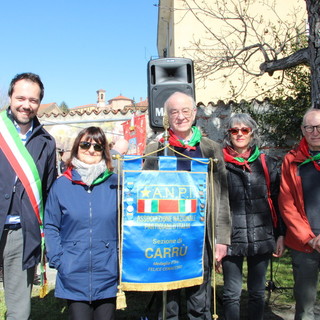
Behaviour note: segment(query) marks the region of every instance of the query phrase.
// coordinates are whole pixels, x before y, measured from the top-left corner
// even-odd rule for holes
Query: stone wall
[[[67,114],[62,114],[58,115],[52,114],[49,115],[45,114],[39,117],[40,122],[45,125],[45,127],[56,139],[57,143],[57,147],[65,150],[70,148],[75,137],[82,128],[92,125],[101,126],[105,132],[109,141],[114,141],[118,137],[123,135],[122,123],[132,118],[133,110],[129,108],[124,110],[95,111],[77,112],[73,111]],[[216,104],[211,103],[206,106],[199,104],[197,107],[196,125],[201,129],[204,135],[219,143],[223,142],[226,123],[232,112],[232,103],[226,104],[221,101]],[[265,138],[261,137],[263,144],[262,150],[266,153],[278,157],[280,160],[290,148],[274,148]],[[147,134],[147,142],[154,139],[162,132],[154,132],[148,125]],[[265,100],[263,103],[255,102],[253,107],[261,112],[267,108]],[[148,112],[147,108],[141,108],[135,111],[137,115],[145,114],[148,120]]]

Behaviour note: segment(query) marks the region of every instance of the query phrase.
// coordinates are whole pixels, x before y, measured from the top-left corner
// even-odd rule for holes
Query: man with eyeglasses
[[[214,166],[214,195],[208,195],[205,247],[203,260],[204,268],[204,280],[201,285],[185,288],[187,304],[187,317],[192,320],[197,319],[212,319],[211,310],[211,274],[213,263],[213,246],[215,246],[215,262],[219,265],[222,259],[227,254],[227,247],[230,243],[231,223],[227,184],[227,177],[225,165],[223,158],[221,145],[203,136],[201,132],[197,127],[193,125],[196,115],[196,105],[194,99],[190,96],[180,92],[175,92],[168,98],[164,104],[164,110],[169,122],[169,135],[168,143],[178,152],[192,158],[211,158],[219,160]],[[179,319],[180,297],[181,290],[168,291],[167,298],[166,315],[168,319]],[[164,137],[158,142],[149,144],[146,149],[145,154],[153,152],[163,147]],[[144,165],[144,169],[149,170],[158,170],[158,164],[156,160],[147,159]],[[185,170],[190,171],[190,161],[177,160],[177,170]],[[158,318],[162,319],[161,303],[158,303]],[[210,196],[214,196],[214,208],[210,207]],[[180,156],[169,149],[168,156]],[[212,241],[213,229],[214,227],[215,243]],[[162,150],[158,155],[164,155]]]
[[[294,280],[294,296],[296,301],[295,320],[304,319],[315,319],[314,309],[317,293],[318,280],[320,264],[320,150],[320,109],[311,108],[305,113],[301,127],[303,137],[297,148],[292,150],[285,156],[282,167],[282,174],[279,201],[279,207],[287,228],[285,239],[285,245],[289,247],[291,251]]]
[[[44,253],[44,245],[43,232],[41,232],[43,207],[50,187],[56,178],[56,158],[55,141],[40,124],[36,116],[44,93],[43,83],[38,75],[31,73],[17,74],[12,80],[8,92],[10,103],[9,108],[0,114],[0,252],[0,259],[3,263],[3,279],[6,307],[6,320],[25,320],[30,319],[31,307],[31,293],[35,267],[40,261],[41,252]]]

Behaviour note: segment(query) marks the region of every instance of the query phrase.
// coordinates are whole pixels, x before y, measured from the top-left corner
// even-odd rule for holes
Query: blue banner
[[[191,171],[176,171],[177,157],[159,157],[159,170],[152,171],[148,170],[141,170],[142,159],[126,156],[123,163],[122,219],[121,264],[121,285],[123,290],[150,291],[159,291],[175,289],[201,284],[203,280],[203,255],[205,234],[207,191],[207,179],[208,159],[191,159]]]

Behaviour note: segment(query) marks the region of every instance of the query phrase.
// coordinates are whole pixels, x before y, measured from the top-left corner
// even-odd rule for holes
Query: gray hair
[[[305,121],[306,117],[309,113],[314,112],[314,111],[317,112],[319,111],[320,113],[320,109],[314,108],[315,107],[311,107],[307,109],[303,117],[302,122],[302,126],[305,125]]]
[[[224,137],[223,144],[225,146],[232,146],[231,140],[230,139],[230,135],[228,130],[234,127],[234,125],[242,123],[246,126],[251,128],[252,131],[251,136],[252,138],[250,143],[249,146],[257,145],[258,147],[260,144],[260,139],[258,135],[258,127],[256,122],[249,114],[245,113],[236,113],[230,117],[226,125],[226,129]]]
[[[175,91],[177,92],[172,93],[167,99],[164,103],[164,112],[167,113],[167,109],[169,105],[171,100],[175,98],[175,96],[179,96],[180,95],[184,96],[189,100],[192,107],[192,109],[196,109],[196,103],[192,96],[189,95],[185,93],[179,91]]]

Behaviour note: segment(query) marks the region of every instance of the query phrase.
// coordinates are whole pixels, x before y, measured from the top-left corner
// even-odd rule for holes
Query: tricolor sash
[[[46,277],[45,273],[44,252],[44,243],[43,220],[43,209],[42,186],[41,180],[35,163],[32,157],[22,141],[12,121],[8,118],[6,110],[0,114],[0,147],[18,177],[23,185],[26,191],[35,214],[39,223],[41,238],[41,263],[40,267],[41,271],[41,279],[42,291],[39,296],[44,296],[45,294]]]

